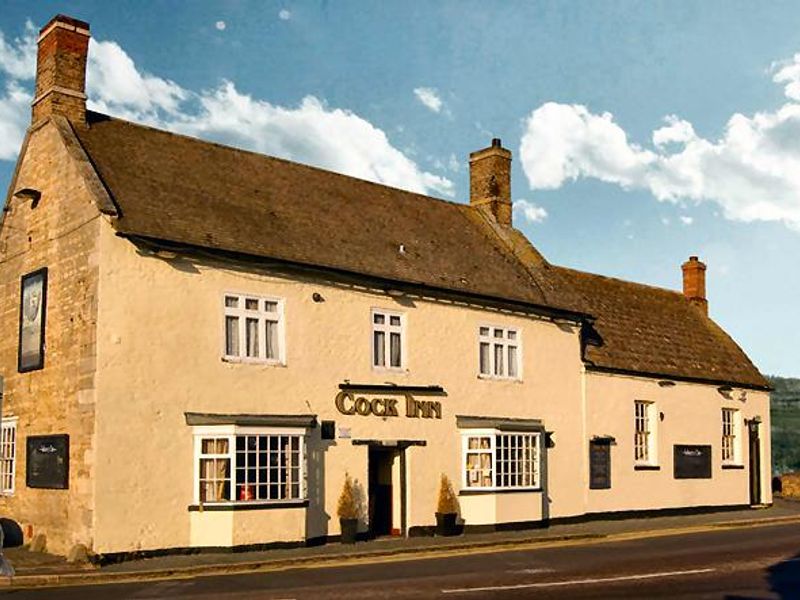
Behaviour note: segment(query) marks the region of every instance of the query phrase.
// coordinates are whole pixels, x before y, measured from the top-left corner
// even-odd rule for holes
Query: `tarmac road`
[[[325,599],[434,598],[458,600],[497,598],[800,598],[800,524],[794,523],[608,542],[572,543],[557,547],[511,551],[473,552],[453,557],[404,560],[397,557],[349,566],[311,567],[263,573],[78,587],[5,591],[8,597],[21,600],[185,598],[190,599]]]

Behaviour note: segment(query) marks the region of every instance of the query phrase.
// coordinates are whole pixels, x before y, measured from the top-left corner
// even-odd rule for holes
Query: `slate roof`
[[[595,315],[594,331],[589,333],[584,355],[588,365],[599,369],[729,384],[768,389],[769,384],[735,341],[701,310],[692,304],[679,292],[554,266],[553,274],[579,294],[580,301],[572,308]]]
[[[291,162],[154,129],[89,112],[89,127],[74,130],[122,215],[114,225],[120,233],[334,269],[391,280],[513,301],[549,308],[564,306],[555,289],[545,295],[533,272],[527,269],[492,232],[483,214],[466,205],[440,200]]]
[[[763,388],[769,385],[733,340],[680,293],[550,265],[519,231],[499,226],[482,211],[463,204],[436,199],[307,166],[154,129],[90,112],[87,127],[75,128],[75,133],[120,213],[114,224],[120,234],[284,261],[575,313],[594,316],[594,345],[588,344],[584,356],[589,365],[599,369]]]

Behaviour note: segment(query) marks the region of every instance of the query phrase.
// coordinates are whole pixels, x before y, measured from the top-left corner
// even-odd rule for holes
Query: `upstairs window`
[[[520,379],[520,341],[518,329],[489,326],[480,326],[479,331],[479,372],[482,377],[505,379]]]
[[[654,424],[655,404],[647,401],[635,401],[634,419],[635,423],[634,432],[634,455],[635,463],[641,465],[654,465],[656,462]]]
[[[726,408],[722,408],[722,460],[723,464],[740,464],[741,460],[740,439],[740,415],[738,409]]]
[[[377,309],[373,309],[372,314],[372,365],[376,368],[384,368],[400,370],[404,367],[404,314]]]
[[[229,360],[248,362],[275,363],[284,364],[283,301],[279,299],[242,295],[226,294],[224,298],[225,332],[225,340],[224,357]]]

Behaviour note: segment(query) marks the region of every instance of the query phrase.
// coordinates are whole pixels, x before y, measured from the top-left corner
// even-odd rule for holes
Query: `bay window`
[[[277,430],[269,431],[238,427],[203,427],[195,431],[195,504],[233,503],[261,503],[303,501],[306,497],[306,456],[304,430]]]
[[[480,431],[474,430],[462,434],[463,462],[463,490],[495,490],[536,489],[540,488],[540,453],[541,433],[511,432],[491,430]]]

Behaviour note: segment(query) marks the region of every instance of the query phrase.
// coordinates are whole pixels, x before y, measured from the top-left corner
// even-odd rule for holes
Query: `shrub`
[[[340,519],[357,519],[359,515],[359,508],[356,487],[348,472],[346,473],[345,480],[341,494],[339,498],[337,509],[337,514]]]
[[[437,507],[437,512],[444,514],[451,514],[459,512],[458,500],[451,483],[448,477],[444,473],[441,476],[440,484]]]

